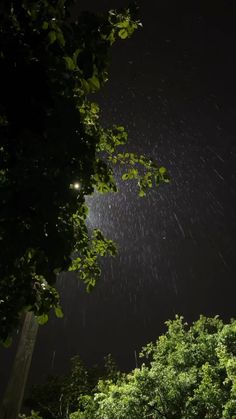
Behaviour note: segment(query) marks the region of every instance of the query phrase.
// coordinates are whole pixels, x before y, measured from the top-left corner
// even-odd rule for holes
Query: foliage
[[[61,376],[50,376],[44,385],[37,385],[33,386],[28,397],[25,402],[25,406],[36,411],[45,419],[52,419],[56,418],[61,419],[68,418],[70,413],[80,408],[81,404],[89,395],[93,395],[97,388],[98,379],[117,381],[121,375],[118,371],[116,365],[110,354],[104,358],[104,366],[96,365],[88,369],[87,370],[78,355],[71,359],[71,370],[67,375]]]
[[[90,235],[86,226],[87,208],[85,198],[96,190],[102,193],[117,191],[113,170],[118,163],[122,170],[122,179],[136,179],[140,196],[144,196],[148,188],[168,180],[166,170],[145,157],[122,151],[128,137],[123,127],[115,126],[105,130],[99,123],[99,105],[88,100],[88,96],[99,90],[108,79],[109,49],[117,39],[129,37],[141,24],[135,17],[135,8],[119,11],[110,10],[104,17],[85,12],[73,20],[69,13],[72,1],[60,0],[9,0],[1,3],[1,28],[0,66],[2,75],[0,82],[0,182],[1,202],[0,225],[1,258],[0,265],[0,339],[8,341],[8,337],[17,326],[25,311],[33,311],[41,324],[47,321],[51,308],[60,318],[62,314],[58,294],[55,288],[55,282],[59,273],[66,270],[76,271],[88,290],[92,289],[100,275],[99,256],[115,255],[116,248],[113,242],[106,239],[100,231],[96,230]]]
[[[145,362],[141,367],[122,377],[115,383],[108,380],[101,380],[98,385],[98,391],[93,395],[87,395],[83,400],[84,404],[78,411],[70,415],[70,419],[138,419],[142,418],[191,419],[195,418],[220,419],[236,419],[236,320],[232,320],[230,324],[224,324],[218,317],[208,318],[201,316],[199,320],[188,326],[181,317],[176,316],[175,320],[167,322],[167,332],[158,339],[156,343],[151,343],[144,348],[140,356],[145,358]]]

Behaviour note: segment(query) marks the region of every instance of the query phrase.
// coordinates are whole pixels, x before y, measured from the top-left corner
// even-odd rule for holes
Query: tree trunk
[[[20,412],[23,399],[33,352],[38,328],[38,324],[32,312],[28,312],[25,316],[20,338],[9,381],[2,402],[0,410],[0,419],[17,419]]]

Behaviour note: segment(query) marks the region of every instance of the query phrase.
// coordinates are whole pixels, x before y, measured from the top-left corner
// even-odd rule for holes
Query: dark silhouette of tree
[[[102,193],[117,191],[113,173],[114,164],[123,168],[123,180],[136,179],[141,197],[145,194],[145,190],[155,184],[168,181],[166,171],[145,157],[129,153],[121,147],[126,143],[127,135],[123,127],[115,126],[105,130],[99,123],[99,109],[97,104],[88,100],[88,96],[101,88],[108,78],[109,47],[118,39],[129,37],[140,24],[135,15],[135,9],[131,8],[119,12],[111,10],[104,17],[85,12],[73,20],[69,13],[72,2],[64,0],[39,1],[33,0],[1,1],[0,92],[0,192],[1,196],[0,225],[1,258],[0,265],[0,338],[6,343],[25,312],[32,311],[40,323],[46,323],[50,309],[54,309],[58,317],[62,316],[58,294],[55,288],[55,282],[59,272],[71,270],[78,272],[79,277],[86,285],[88,291],[93,288],[100,274],[98,257],[116,253],[115,244],[103,236],[102,232],[94,230],[90,236],[85,223],[87,214],[85,198],[96,190]]]
[[[104,358],[104,365],[95,365],[90,368],[86,368],[79,356],[76,356],[71,359],[71,369],[66,375],[56,376],[49,376],[45,384],[33,386],[25,402],[25,406],[36,412],[45,419],[62,419],[67,417],[73,412],[80,408],[81,405],[80,398],[85,396],[94,394],[96,392],[98,381],[102,379],[105,380],[113,380],[115,383],[122,375],[118,370],[117,366],[110,354]]]

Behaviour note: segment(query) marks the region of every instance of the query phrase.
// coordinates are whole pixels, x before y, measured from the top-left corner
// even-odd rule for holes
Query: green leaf
[[[128,33],[126,29],[121,29],[118,33],[119,37],[122,39],[126,39],[128,37]]]
[[[67,69],[70,70],[74,70],[75,68],[75,64],[72,58],[68,56],[64,56],[66,57],[63,57],[65,61]]]
[[[99,90],[100,88],[100,82],[98,78],[99,77],[94,76],[93,77],[88,79],[88,82],[92,90]]]
[[[55,314],[57,318],[63,318],[64,315],[63,314],[62,308],[60,306],[56,306],[58,307],[55,307]]]
[[[115,42],[116,38],[115,37],[115,33],[114,28],[110,33],[107,38],[111,45]]]
[[[49,43],[49,44],[53,44],[56,40],[57,38],[56,33],[55,31],[51,31],[48,33]]]
[[[164,175],[167,171],[165,167],[161,166],[159,169],[159,173],[162,175]]]
[[[12,337],[8,336],[3,342],[3,346],[6,348],[9,348],[11,346],[12,342]]]
[[[163,177],[163,182],[166,183],[170,183],[170,179],[167,175]]]
[[[48,321],[48,316],[47,314],[43,314],[39,316],[37,316],[37,320],[40,325],[43,325],[47,323]]]
[[[139,197],[143,197],[147,195],[146,194],[144,190],[140,190],[139,193]]]
[[[128,28],[130,24],[131,23],[127,20],[125,20],[123,21],[119,22],[115,25],[119,28]]]
[[[157,186],[159,186],[160,182],[159,174],[156,174],[154,178],[155,178],[156,187]]]
[[[30,248],[27,253],[26,251],[26,258],[27,262],[30,262],[32,258],[32,251]]]
[[[90,86],[87,80],[83,79],[80,79],[81,86],[85,94],[90,92]]]
[[[169,183],[170,182],[170,178],[166,168],[164,167],[160,167],[159,169],[159,173],[161,177],[161,181],[165,183]]]

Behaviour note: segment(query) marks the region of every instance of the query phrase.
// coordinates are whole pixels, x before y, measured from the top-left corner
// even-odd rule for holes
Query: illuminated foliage
[[[68,418],[70,413],[78,409],[85,400],[87,398],[96,391],[97,385],[99,379],[108,380],[116,380],[121,376],[114,361],[110,355],[104,358],[104,365],[96,365],[88,369],[86,369],[78,355],[71,359],[71,368],[69,374],[62,376],[50,376],[44,385],[37,385],[33,386],[25,403],[26,406],[35,411],[44,419],[50,419],[57,418],[59,419]]]
[[[45,323],[52,308],[60,318],[62,314],[55,285],[58,274],[63,271],[75,270],[86,285],[88,292],[94,286],[100,274],[98,256],[115,255],[116,251],[115,245],[97,230],[89,234],[86,225],[87,208],[84,198],[96,190],[102,193],[117,191],[112,167],[118,164],[123,168],[123,179],[136,179],[141,197],[153,183],[168,182],[166,172],[144,157],[122,151],[128,137],[123,127],[115,126],[106,130],[100,125],[98,105],[88,100],[88,96],[100,89],[108,78],[109,48],[116,40],[128,38],[140,25],[132,8],[118,12],[113,10],[102,16],[86,13],[73,20],[69,13],[72,2],[64,0],[13,0],[1,2],[0,55],[1,78],[0,83],[0,192],[1,196],[0,229],[1,258],[0,265],[0,337],[7,345],[9,336],[17,326],[25,311],[33,311],[41,324]]]
[[[149,344],[143,350],[141,356],[146,358],[146,362],[139,368],[115,382],[111,380],[101,380],[98,385],[97,393],[84,397],[84,403],[78,412],[70,415],[70,419],[133,419],[148,418],[159,419],[163,418],[188,419],[198,418],[219,419],[236,419],[236,320],[226,325],[217,317],[209,318],[203,316],[190,327],[184,322],[182,317],[178,317],[174,320],[166,323],[168,328],[167,332],[158,339],[156,343]]]

